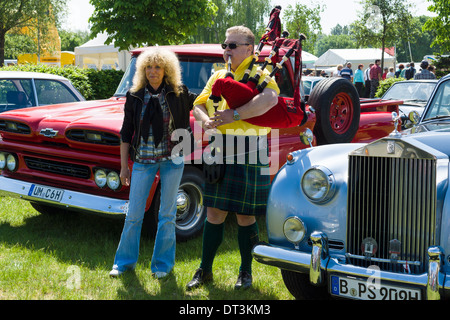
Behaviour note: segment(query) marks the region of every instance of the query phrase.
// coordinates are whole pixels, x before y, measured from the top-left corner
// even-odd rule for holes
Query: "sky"
[[[342,26],[349,25],[356,20],[358,14],[361,10],[360,0],[323,0],[319,4],[325,5],[325,9],[321,16],[322,30],[325,34],[329,34],[331,29],[338,24]],[[67,0],[68,12],[66,20],[63,24],[63,28],[67,30],[78,31],[89,31],[89,26],[88,20],[95,8],[89,2],[89,0]],[[431,3],[426,0],[409,0],[408,2],[414,4],[411,12],[414,16],[423,14],[428,15],[433,15],[426,10]],[[299,2],[310,7],[314,1],[308,0],[272,0],[273,5],[282,5],[281,16],[283,18],[283,11],[289,4],[293,5]],[[315,4],[320,2],[316,1]]]

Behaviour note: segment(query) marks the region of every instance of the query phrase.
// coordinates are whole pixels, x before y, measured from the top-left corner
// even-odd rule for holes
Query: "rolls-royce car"
[[[274,177],[267,206],[266,218],[268,237],[268,242],[259,244],[253,248],[254,258],[259,262],[280,268],[285,285],[296,299],[319,299],[332,297],[371,300],[449,299],[450,295],[450,192],[449,184],[450,126],[450,74],[439,80],[420,117],[414,111],[409,115],[415,126],[405,131],[394,131],[389,135],[376,141],[360,144],[329,144],[296,151],[287,154],[287,162]],[[398,121],[400,116],[393,112],[393,120]]]

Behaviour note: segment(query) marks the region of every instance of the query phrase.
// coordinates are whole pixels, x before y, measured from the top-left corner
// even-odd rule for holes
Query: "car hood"
[[[123,113],[124,99],[112,98],[107,100],[89,101],[37,107],[10,111],[0,114],[0,123],[5,122],[13,122],[24,124],[29,127],[29,132],[25,133],[7,132],[1,131],[4,141],[9,139],[27,141],[34,143],[52,142],[68,144],[73,147],[81,148],[80,144],[66,137],[68,131],[73,129],[89,131],[104,132],[115,135],[119,138],[119,133],[123,120]]]
[[[373,156],[390,157],[421,157],[441,159],[448,159],[450,155],[450,144],[448,144],[450,137],[450,122],[439,121],[441,122],[436,122],[418,125],[397,135],[391,135],[364,146],[352,152],[354,154]]]

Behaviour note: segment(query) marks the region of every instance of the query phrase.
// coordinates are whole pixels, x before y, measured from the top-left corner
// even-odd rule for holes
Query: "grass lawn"
[[[0,196],[0,300],[143,300],[147,299],[160,300],[292,300],[293,298],[284,286],[279,269],[253,262],[253,288],[241,291],[234,290],[234,284],[237,278],[240,259],[237,241],[237,231],[235,217],[231,216],[227,219],[225,240],[219,250],[214,263],[214,282],[191,292],[185,290],[185,286],[200,263],[201,249],[201,237],[185,242],[177,243],[177,252],[174,272],[165,280],[156,280],[151,277],[150,262],[153,249],[153,239],[143,237],[141,241],[140,257],[135,271],[126,273],[123,277],[116,279],[109,278],[109,274],[123,225],[123,219],[103,217],[76,213],[64,213],[54,215],[40,214],[28,202]],[[266,240],[265,220],[262,216],[258,221],[262,240]]]

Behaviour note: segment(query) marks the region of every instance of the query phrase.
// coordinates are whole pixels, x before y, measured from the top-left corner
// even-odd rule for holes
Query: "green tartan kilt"
[[[262,215],[266,213],[266,206],[271,183],[270,174],[261,174],[261,169],[266,168],[268,173],[269,164],[265,160],[262,164],[258,152],[257,157],[246,155],[245,164],[242,164],[243,161],[235,161],[231,164],[226,164],[225,174],[223,178],[220,182],[213,184],[205,183],[204,206],[211,207],[227,211],[245,215]],[[266,154],[266,158],[268,153],[268,149],[262,149]]]

